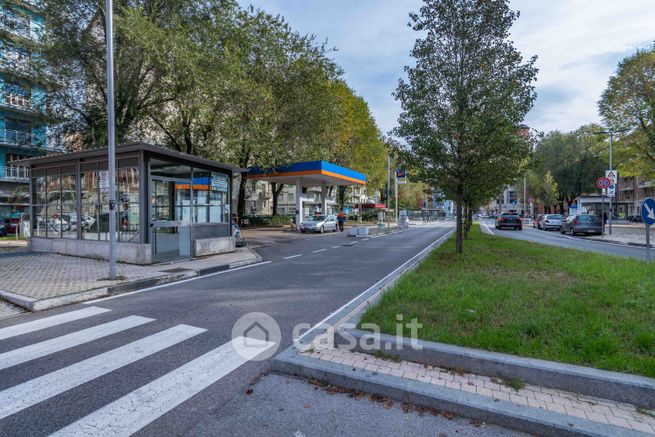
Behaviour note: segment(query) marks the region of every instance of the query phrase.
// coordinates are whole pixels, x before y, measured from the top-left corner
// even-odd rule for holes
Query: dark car
[[[632,223],[643,223],[643,219],[641,215],[632,215],[627,217],[628,221]]]
[[[6,237],[8,235],[6,227],[4,224],[0,223],[0,237]]]
[[[562,223],[564,220],[564,216],[560,214],[546,214],[541,217],[538,223],[538,228],[542,230],[550,230],[548,229],[556,230],[560,230]]]
[[[561,235],[567,233],[571,235],[584,234],[594,234],[601,235],[603,226],[601,217],[596,215],[584,214],[570,215],[562,224],[560,231]]]
[[[508,213],[504,213],[496,219],[495,224],[495,229],[510,228],[516,229],[518,230],[522,230],[522,220],[518,214]]]

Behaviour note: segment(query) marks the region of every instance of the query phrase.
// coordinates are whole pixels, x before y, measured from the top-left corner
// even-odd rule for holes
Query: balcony
[[[27,167],[19,166],[7,166],[3,167],[0,167],[0,180],[6,180],[22,182],[27,182],[29,179],[29,170]]]
[[[43,147],[42,141],[38,140],[35,137],[33,140],[31,133],[27,132],[19,131],[8,129],[0,129],[0,144],[22,147]]]

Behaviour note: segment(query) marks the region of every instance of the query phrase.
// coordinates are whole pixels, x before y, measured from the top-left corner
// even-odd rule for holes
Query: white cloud
[[[639,47],[646,47],[655,40],[655,8],[652,0],[541,0],[512,0],[511,7],[521,11],[521,16],[512,31],[512,37],[518,49],[527,57],[537,54],[539,71],[537,86],[538,97],[534,109],[528,114],[527,123],[538,130],[571,130],[582,124],[597,121],[596,102],[619,61]],[[327,40],[329,46],[337,47],[334,57],[344,69],[346,82],[367,100],[382,131],[386,133],[395,126],[400,106],[391,96],[406,64],[412,63],[409,54],[417,35],[407,26],[409,11],[417,11],[423,3],[419,0],[329,0],[318,1],[296,0],[240,0],[243,5],[252,4],[269,12],[282,14],[295,30],[316,35],[319,40]]]

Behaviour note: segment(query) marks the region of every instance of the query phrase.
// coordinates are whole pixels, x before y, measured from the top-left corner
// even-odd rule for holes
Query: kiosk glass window
[[[61,179],[59,175],[46,176],[46,196],[47,200],[46,221],[46,235],[50,238],[56,238],[61,237],[63,222],[61,215]]]
[[[194,223],[225,223],[229,222],[229,208],[227,201],[229,176],[221,173],[200,171],[196,171],[193,178],[194,196]]]
[[[32,179],[32,206],[33,204],[32,213],[32,223],[33,235],[37,237],[47,237],[47,210],[46,206],[47,202],[46,176],[38,176],[33,178]]]
[[[77,193],[76,174],[66,174],[61,176],[61,202],[62,206],[61,223],[62,238],[76,239],[78,226],[79,223],[77,215]]]
[[[81,172],[80,179],[81,197],[80,201],[81,205],[81,214],[80,223],[82,239],[95,240],[99,239],[99,184],[99,172],[96,170]]]
[[[117,188],[118,192],[117,201],[119,213],[118,216],[118,241],[125,242],[138,242],[139,236],[139,171],[137,167],[130,167],[126,168],[119,168],[117,171]]]

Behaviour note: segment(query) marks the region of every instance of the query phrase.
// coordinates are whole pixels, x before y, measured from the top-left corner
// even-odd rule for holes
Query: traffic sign
[[[611,198],[615,197],[616,186],[618,178],[618,171],[616,170],[606,170],[606,174],[605,177],[610,180],[610,184],[607,188],[607,197]]]
[[[651,198],[646,198],[643,202],[641,208],[641,216],[646,227],[646,248],[647,262],[651,260],[650,228],[655,222],[655,199]]]
[[[655,222],[655,199],[651,198],[646,198],[642,204],[641,210],[641,214],[643,221],[646,226],[652,226]]]
[[[611,180],[606,177],[600,177],[599,179],[598,177],[597,184],[598,188],[602,189],[606,189],[607,188],[611,185]]]

